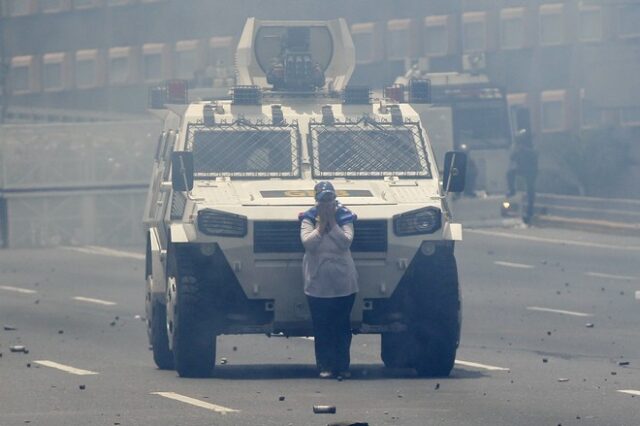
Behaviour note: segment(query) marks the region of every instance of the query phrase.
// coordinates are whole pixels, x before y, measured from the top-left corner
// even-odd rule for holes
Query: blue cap
[[[326,181],[322,181],[316,184],[314,188],[316,201],[330,201],[336,198],[335,190],[333,186],[330,182]]]

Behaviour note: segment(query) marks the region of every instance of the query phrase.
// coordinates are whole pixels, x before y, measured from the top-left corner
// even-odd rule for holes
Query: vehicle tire
[[[171,337],[174,363],[175,368],[180,377],[209,377],[215,365],[215,334],[211,329],[208,313],[211,308],[211,291],[197,275],[195,266],[186,248],[173,246],[169,256],[168,275],[168,304],[173,310],[168,326]]]
[[[166,318],[166,306],[154,300],[151,309],[151,315],[148,320],[150,336],[150,340],[152,348],[154,361],[158,368],[164,370],[172,370],[174,366],[173,354],[169,347]]]
[[[457,348],[459,343],[461,323],[461,305],[457,269],[455,258],[452,254],[438,254],[428,257],[424,257],[416,266],[416,274],[410,290],[409,327],[407,339],[411,366],[415,368],[419,376],[440,377],[448,376],[454,365]]]
[[[409,356],[407,344],[409,340],[409,336],[407,332],[390,332],[381,334],[381,358],[386,368],[404,368],[411,367],[411,360]]]

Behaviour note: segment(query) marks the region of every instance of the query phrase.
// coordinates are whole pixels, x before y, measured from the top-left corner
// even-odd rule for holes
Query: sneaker
[[[327,370],[324,370],[319,373],[319,377],[325,379],[334,377],[332,372]]]
[[[351,372],[347,370],[348,371],[343,371],[338,373],[337,376],[338,379],[347,379],[351,378]]]

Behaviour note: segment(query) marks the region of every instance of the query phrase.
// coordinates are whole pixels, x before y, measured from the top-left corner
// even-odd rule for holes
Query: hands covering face
[[[336,209],[335,205],[335,201],[324,201],[318,202],[318,216],[319,230],[321,234],[329,232],[333,227],[336,223],[335,218],[335,213]]]

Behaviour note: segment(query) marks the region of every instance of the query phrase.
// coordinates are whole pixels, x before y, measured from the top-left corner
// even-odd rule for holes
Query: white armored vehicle
[[[371,100],[369,88],[346,86],[354,67],[354,47],[345,21],[261,21],[251,18],[245,26],[236,55],[238,83],[228,100],[205,100],[187,103],[186,86],[177,80],[150,91],[150,101],[155,114],[163,118],[164,130],[158,144],[144,219],[147,232],[146,272],[148,329],[155,362],[162,369],[175,368],[181,377],[209,376],[215,365],[216,336],[229,334],[312,336],[312,326],[303,287],[299,214],[314,205],[313,188],[319,180],[331,180],[341,202],[357,214],[355,237],[351,249],[358,271],[360,288],[352,313],[352,332],[382,334],[382,358],[386,366],[415,368],[420,375],[448,375],[453,366],[460,333],[460,298],[453,243],[461,238],[461,225],[453,223],[444,197],[447,191],[461,191],[464,185],[465,154],[447,153],[442,185],[427,133],[411,104]],[[410,102],[428,102],[429,82],[416,80],[409,87]]]

